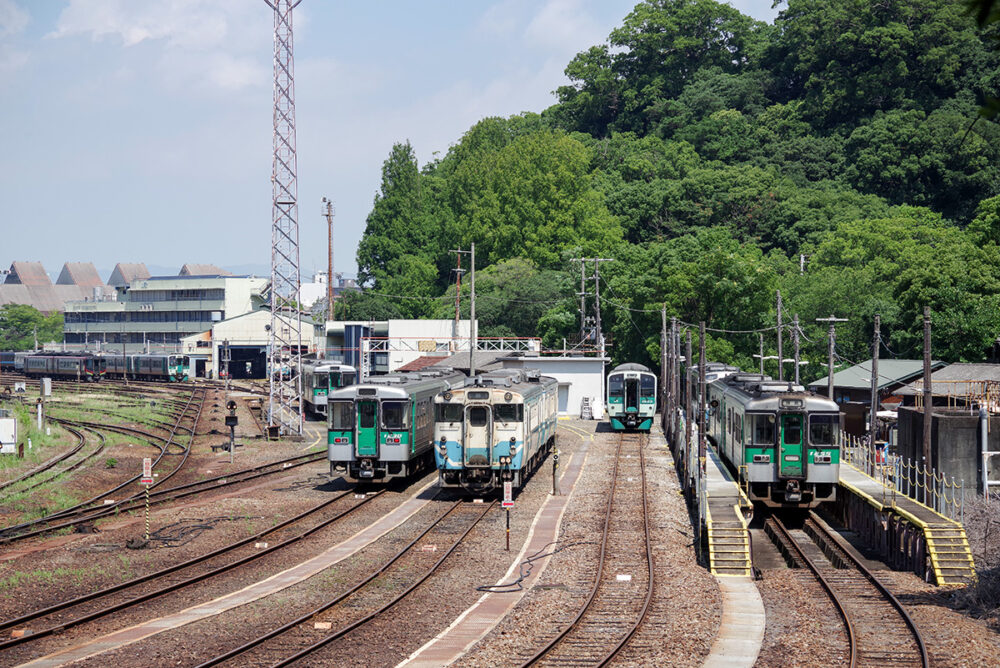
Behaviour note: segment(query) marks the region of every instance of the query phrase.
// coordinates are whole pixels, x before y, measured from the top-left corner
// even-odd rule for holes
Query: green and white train
[[[631,430],[650,432],[656,410],[657,377],[646,366],[634,363],[626,363],[615,367],[607,376],[607,414],[612,430],[618,431]]]
[[[776,381],[759,374],[735,373],[709,383],[706,390],[707,410],[706,434],[714,443],[720,455],[746,484],[750,499],[770,507],[787,508],[809,508],[835,499],[841,458],[839,439],[841,417],[839,405],[827,398],[807,391],[800,385]]]
[[[105,353],[100,356],[106,361],[106,377],[171,382],[182,382],[188,380],[190,375],[190,363],[188,355],[174,354],[131,354],[125,355],[109,353]]]
[[[439,393],[462,382],[465,376],[450,369],[425,370],[419,372],[390,374],[372,377],[362,383],[330,391],[327,398],[328,426],[328,456],[331,476],[341,471],[354,480],[381,481],[408,476],[433,465],[434,412],[433,398]]]
[[[349,365],[319,360],[303,362],[301,369],[303,388],[303,407],[306,412],[326,418],[329,392],[355,384],[357,376],[357,371],[355,367]]]

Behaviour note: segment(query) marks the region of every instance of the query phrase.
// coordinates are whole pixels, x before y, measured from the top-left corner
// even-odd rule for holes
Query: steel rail
[[[106,616],[190,585],[233,570],[289,545],[296,543],[350,514],[380,495],[381,491],[366,496],[362,501],[306,530],[230,563],[178,581],[98,610],[44,629],[36,630],[19,638],[11,638],[0,642],[0,650],[54,634]],[[203,562],[257,541],[266,536],[301,521],[354,492],[347,491],[275,526],[206,554],[109,588],[28,613],[17,618],[0,623],[0,631],[71,608],[82,603],[110,595],[141,584],[159,579],[178,571]]]

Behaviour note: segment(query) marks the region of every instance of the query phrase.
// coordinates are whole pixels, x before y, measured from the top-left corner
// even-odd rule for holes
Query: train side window
[[[436,422],[460,422],[462,419],[462,414],[463,406],[460,404],[436,404]]]
[[[756,414],[750,416],[753,441],[754,445],[774,445],[775,438],[774,423],[775,418],[773,414]]]
[[[341,431],[353,429],[354,421],[354,410],[353,403],[349,401],[334,401],[329,406],[331,425],[331,429]]]
[[[401,430],[408,428],[408,414],[407,410],[408,402],[404,401],[383,401],[381,407],[381,412],[383,427],[390,430]]]
[[[811,444],[816,445],[832,446],[837,444],[837,427],[839,424],[839,416],[829,415],[811,415],[809,418],[809,440]]]

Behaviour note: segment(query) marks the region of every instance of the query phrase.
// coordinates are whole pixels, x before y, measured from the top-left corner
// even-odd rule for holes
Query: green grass
[[[24,459],[19,459],[14,455],[7,455],[0,457],[0,471],[16,468],[22,468],[27,470],[55,456],[54,449],[59,446],[67,447],[75,443],[75,438],[58,426],[49,423],[51,434],[46,436],[44,425],[42,430],[37,429],[37,420],[34,405],[28,405],[12,404],[13,412],[18,421],[18,437],[19,443],[23,443],[25,455]],[[32,449],[28,450],[27,443],[30,437],[32,444]]]
[[[28,571],[16,571],[8,575],[0,577],[0,593],[5,597],[10,597],[15,589],[23,585],[38,584],[49,584],[53,585],[71,583],[76,586],[80,586],[97,576],[111,577],[119,582],[134,578],[131,559],[128,555],[119,555],[117,563],[107,563],[80,568],[58,567],[50,570],[46,569],[36,569]]]

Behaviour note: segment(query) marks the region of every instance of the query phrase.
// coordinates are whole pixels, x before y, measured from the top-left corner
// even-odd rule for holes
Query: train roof
[[[462,390],[476,388],[488,388],[507,389],[524,394],[529,394],[533,391],[556,384],[557,380],[552,377],[542,375],[538,369],[498,369],[466,379],[464,383],[452,390]]]
[[[650,369],[644,365],[637,363],[624,363],[615,367],[611,372],[633,371],[651,373]]]
[[[465,376],[459,372],[449,368],[431,369],[418,372],[396,373],[370,377],[361,383],[332,391],[328,394],[328,399],[354,399],[360,396],[374,396],[384,398],[405,398],[411,394],[427,390],[441,390],[455,385]]]
[[[809,410],[824,410],[839,412],[841,408],[834,401],[806,390],[802,385],[787,381],[779,381],[765,375],[750,373],[735,373],[714,381],[711,385],[729,394],[739,395],[748,409],[761,410],[777,410],[789,399],[801,399]]]

